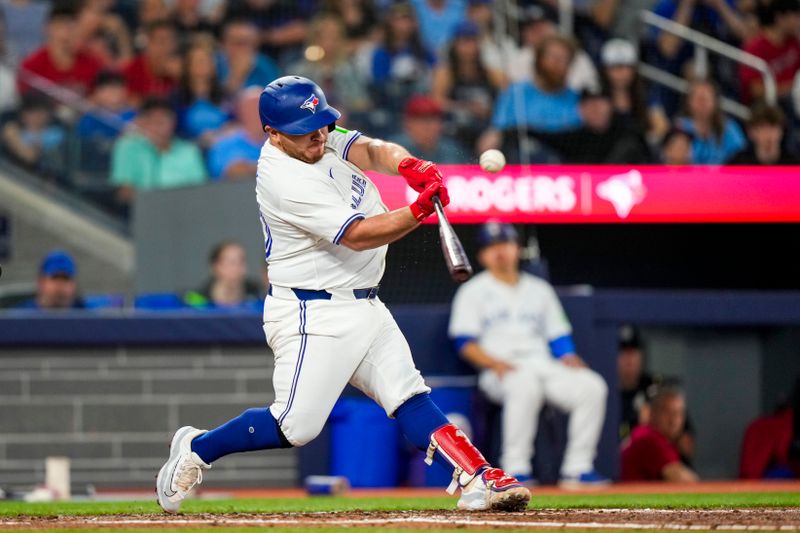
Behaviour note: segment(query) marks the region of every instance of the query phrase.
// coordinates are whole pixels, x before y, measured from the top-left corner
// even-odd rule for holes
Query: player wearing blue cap
[[[527,507],[531,493],[512,477],[490,465],[457,427],[451,424],[429,397],[430,391],[414,364],[409,346],[391,314],[378,297],[378,285],[383,275],[388,244],[405,236],[434,211],[433,196],[438,196],[444,206],[450,201],[436,165],[413,157],[402,147],[335,126],[341,113],[329,106],[321,89],[309,79],[288,75],[269,84],[262,93],[259,106],[262,124],[268,136],[259,157],[256,190],[271,285],[265,304],[264,331],[276,358],[273,379],[276,400],[269,406],[250,409],[216,429],[207,431],[188,426],[179,429],[173,437],[169,458],[157,476],[158,502],[166,512],[177,512],[183,499],[217,458],[236,452],[305,445],[318,435],[346,384],[350,383],[378,402],[414,445],[427,452],[428,465],[435,461],[454,472],[449,492],[460,490],[459,509],[519,511]],[[400,175],[420,196],[408,206],[389,212],[364,170]],[[365,448],[362,453],[381,453]]]
[[[571,335],[571,327],[555,292],[546,281],[519,270],[519,248],[517,232],[512,225],[490,222],[481,227],[478,237],[480,264],[486,269],[460,287],[453,301],[449,332],[460,354],[480,370],[479,386],[489,399],[503,405],[501,467],[522,481],[531,479],[531,464],[539,412],[545,401],[569,413],[568,442],[561,468],[561,485],[567,487],[608,484],[608,480],[594,470],[593,463],[605,414],[607,386],[601,376],[588,368],[576,352]]]
[[[37,280],[37,293],[35,297],[20,304],[17,308],[24,309],[53,310],[58,309],[78,309],[86,307],[78,292],[76,279],[77,269],[74,259],[66,252],[61,250],[53,250],[42,259]]]

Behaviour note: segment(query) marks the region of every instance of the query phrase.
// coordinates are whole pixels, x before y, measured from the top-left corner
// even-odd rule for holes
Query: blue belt
[[[297,299],[304,301],[313,300],[330,300],[334,299],[334,294],[325,290],[311,290],[290,288],[291,291]],[[363,289],[341,290],[336,290],[337,293],[348,292],[352,292],[352,299],[373,299],[378,296],[379,286]],[[270,286],[268,294],[273,296],[273,286]],[[350,299],[348,294],[341,299]]]

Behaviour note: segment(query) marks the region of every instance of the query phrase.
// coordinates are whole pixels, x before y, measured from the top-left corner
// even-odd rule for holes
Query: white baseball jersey
[[[462,340],[473,339],[492,357],[509,361],[513,367],[501,377],[494,371],[486,369],[480,373],[479,386],[488,398],[503,405],[501,467],[514,475],[529,476],[539,413],[545,401],[569,413],[568,442],[561,468],[562,476],[570,477],[591,471],[604,418],[607,387],[600,375],[587,368],[571,368],[552,358],[549,343],[571,333],[571,328],[555,291],[547,282],[521,271],[518,285],[510,286],[498,280],[486,270],[463,285],[457,293],[453,303],[449,332],[451,337]]]
[[[320,432],[343,388],[349,383],[377,401],[390,417],[403,402],[416,395],[430,391],[414,364],[408,344],[387,308],[378,298],[353,299],[354,293],[342,289],[361,289],[375,287],[383,276],[387,246],[356,252],[339,244],[347,228],[356,220],[381,214],[387,211],[374,184],[356,167],[347,161],[348,151],[361,133],[338,128],[329,134],[324,156],[314,165],[292,158],[266,142],[259,158],[256,191],[265,239],[270,282],[278,287],[316,291],[337,291],[339,295],[349,293],[350,298],[304,300],[292,290],[275,291],[265,299],[264,328],[267,340],[275,355],[273,382],[276,397],[269,408],[287,439],[294,445],[304,445]]]
[[[547,282],[521,271],[517,286],[511,286],[496,279],[485,270],[460,287],[453,302],[449,330],[451,338],[476,340],[484,351],[493,357],[505,360],[516,360],[526,358],[551,358],[549,342],[571,333],[571,327],[555,292]]]
[[[347,161],[348,151],[361,133],[337,128],[329,134],[325,152],[321,160],[314,164],[309,164],[291,157],[267,142],[263,146],[258,163],[256,191],[264,235],[270,282],[277,286],[312,290],[369,288],[378,284],[384,272],[387,246],[357,252],[339,244],[348,227],[356,220],[381,214],[387,211],[374,184],[356,167]]]

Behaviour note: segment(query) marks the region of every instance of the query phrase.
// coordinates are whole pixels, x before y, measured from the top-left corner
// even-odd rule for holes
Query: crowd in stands
[[[800,64],[800,0],[586,0],[575,2],[574,35],[559,34],[556,0],[517,0],[510,16],[489,0],[145,0],[0,0],[0,117],[4,156],[35,173],[61,182],[124,213],[136,190],[179,186],[216,180],[251,178],[263,135],[257,120],[257,91],[282,74],[309,76],[322,86],[331,104],[343,111],[342,125],[408,144],[417,154],[444,163],[475,161],[477,153],[492,146],[502,148],[510,162],[553,163],[794,164],[798,154],[796,103],[800,102],[800,83],[795,82]],[[636,17],[644,8],[764,58],[776,79],[778,99],[773,106],[764,102],[766,88],[758,71],[715,56],[705,64],[697,61],[691,45],[669,33],[648,29]],[[689,85],[686,96],[644,79],[636,68],[640,59],[682,79]],[[743,122],[723,111],[723,98],[752,107],[751,119]]]

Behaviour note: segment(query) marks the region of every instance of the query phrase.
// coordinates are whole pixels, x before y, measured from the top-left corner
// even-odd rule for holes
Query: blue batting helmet
[[[484,224],[480,229],[478,233],[478,245],[481,249],[490,245],[502,242],[518,242],[518,234],[513,225],[495,221],[491,221]]]
[[[309,79],[298,76],[285,76],[275,80],[268,84],[261,94],[259,102],[259,112],[262,125],[262,129],[269,126],[286,134],[293,135],[303,135],[332,124],[342,115],[339,111],[328,105],[325,95],[319,86]]]

